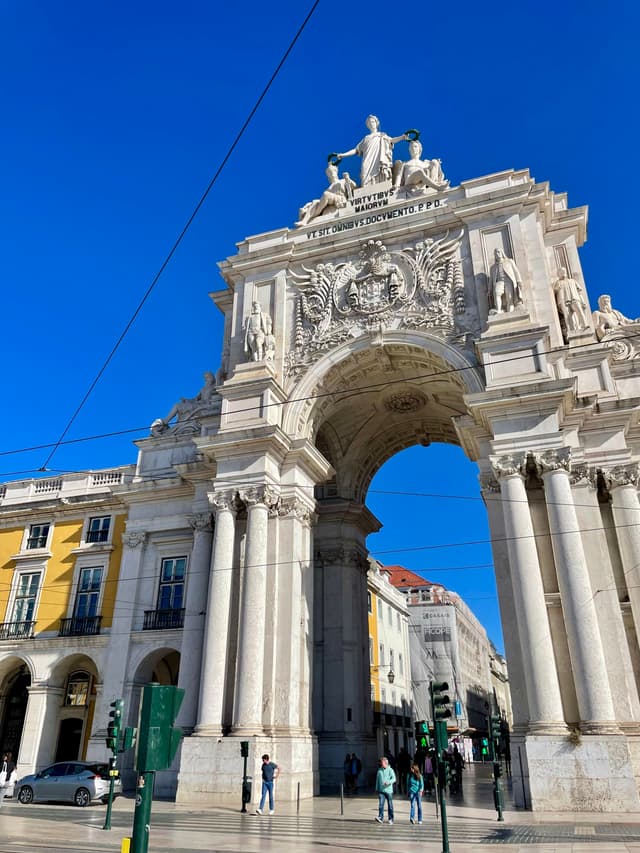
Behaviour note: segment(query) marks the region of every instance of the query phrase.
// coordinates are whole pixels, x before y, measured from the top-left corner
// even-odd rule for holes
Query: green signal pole
[[[155,771],[146,771],[139,774],[136,792],[131,853],[148,853],[151,811]]]
[[[116,759],[114,756],[113,763],[110,762],[110,767],[109,771],[110,777],[109,793],[104,825],[102,830],[111,830],[111,817],[114,794],[115,777],[118,772],[116,766]]]

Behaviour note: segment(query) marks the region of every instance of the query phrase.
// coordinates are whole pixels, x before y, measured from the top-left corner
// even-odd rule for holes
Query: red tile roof
[[[381,571],[387,572],[390,576],[390,581],[393,586],[400,588],[405,588],[428,587],[433,585],[432,582],[417,574],[399,565],[382,566]]]

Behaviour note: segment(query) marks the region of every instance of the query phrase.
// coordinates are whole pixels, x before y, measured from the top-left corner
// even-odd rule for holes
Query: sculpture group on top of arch
[[[418,130],[409,130],[397,137],[390,137],[380,129],[380,121],[377,116],[371,115],[365,120],[369,133],[353,148],[342,153],[329,153],[326,171],[328,186],[319,198],[309,202],[300,209],[297,225],[301,228],[320,216],[334,215],[353,204],[356,191],[385,184],[390,186],[389,193],[398,199],[410,198],[444,190],[449,186],[449,181],[444,178],[440,159],[421,159],[423,150]],[[341,161],[349,156],[360,156],[361,163],[359,188],[348,172],[339,175],[338,167]],[[394,145],[401,141],[408,141],[410,159],[406,161],[393,160]]]

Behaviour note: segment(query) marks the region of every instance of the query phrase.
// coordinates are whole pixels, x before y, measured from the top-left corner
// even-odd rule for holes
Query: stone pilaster
[[[640,642],[640,503],[638,496],[639,467],[636,463],[626,466],[618,466],[610,470],[602,472],[611,497],[611,507],[624,573],[637,638]]]
[[[41,769],[54,760],[56,744],[59,730],[59,710],[65,690],[42,683],[34,683],[28,689],[28,700],[19,755],[15,758],[21,775]]]
[[[178,681],[178,686],[185,689],[185,696],[176,722],[189,734],[196,724],[198,700],[198,691],[194,689],[200,676],[203,644],[203,628],[205,617],[205,607],[209,578],[209,568],[211,559],[212,525],[211,512],[194,514],[189,520],[194,532],[194,540],[188,568],[185,605],[185,614]]]
[[[535,458],[543,479],[552,545],[579,710],[582,730],[586,732],[619,733],[614,721],[615,717],[593,597],[580,530],[569,479],[570,453],[569,447],[546,451]]]
[[[559,733],[566,730],[563,713],[559,684],[539,562],[535,542],[535,536],[524,479],[524,457],[503,456],[490,458],[494,472],[500,484],[512,582],[513,597],[521,645],[529,710],[529,732],[537,734]]]
[[[269,509],[278,502],[278,492],[272,485],[247,488],[240,493],[240,498],[247,507],[247,530],[240,618],[237,672],[241,675],[236,681],[233,723],[233,733],[240,735],[260,735],[263,731],[264,654],[267,571],[267,544]]]
[[[215,533],[211,558],[201,668],[200,691],[195,735],[218,735],[222,733],[223,712],[227,679],[228,647],[235,538],[235,525],[237,506],[234,493],[218,491],[209,495],[210,504],[215,508]]]

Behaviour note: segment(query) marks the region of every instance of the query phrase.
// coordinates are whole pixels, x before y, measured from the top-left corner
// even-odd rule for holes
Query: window
[[[378,598],[377,607],[378,617],[381,621],[383,618],[383,607],[382,603]]]
[[[87,706],[89,695],[90,677],[88,673],[84,671],[75,671],[69,675],[65,700],[65,705],[70,706]]]
[[[392,625],[393,615],[393,611],[391,605],[389,605],[388,608],[388,621],[389,625]]]
[[[168,558],[162,560],[161,577],[158,598],[158,610],[178,610],[183,607],[184,585],[184,580],[186,564],[186,557]]]
[[[41,573],[39,572],[33,572],[29,573],[25,572],[19,576],[13,610],[12,622],[28,622],[33,621]]]
[[[86,541],[91,543],[106,542],[108,541],[111,517],[107,516],[105,517],[96,517],[90,518],[87,533]]]
[[[404,674],[403,665],[403,657],[402,653],[399,653],[398,658],[398,666],[399,674],[402,675]]]
[[[77,619],[96,616],[98,611],[99,597],[103,571],[103,567],[91,567],[81,569],[78,586],[74,614]]]
[[[394,669],[394,651],[390,648],[389,655],[389,663],[390,669]]]
[[[373,639],[370,635],[369,640],[369,661],[370,665],[373,665],[374,661]]]
[[[368,613],[372,613],[372,598],[371,593],[369,590],[367,593],[367,605]]]
[[[398,612],[396,613],[397,619],[397,630],[400,631],[401,631],[401,617],[400,612]]]
[[[50,524],[41,524],[31,525],[27,542],[27,549],[45,548],[47,544],[48,534],[49,534]]]
[[[384,660],[384,645],[380,643],[379,650],[379,662],[380,666],[384,666],[385,661]]]
[[[383,709],[386,704],[386,690],[383,686],[381,689],[381,702]]]

